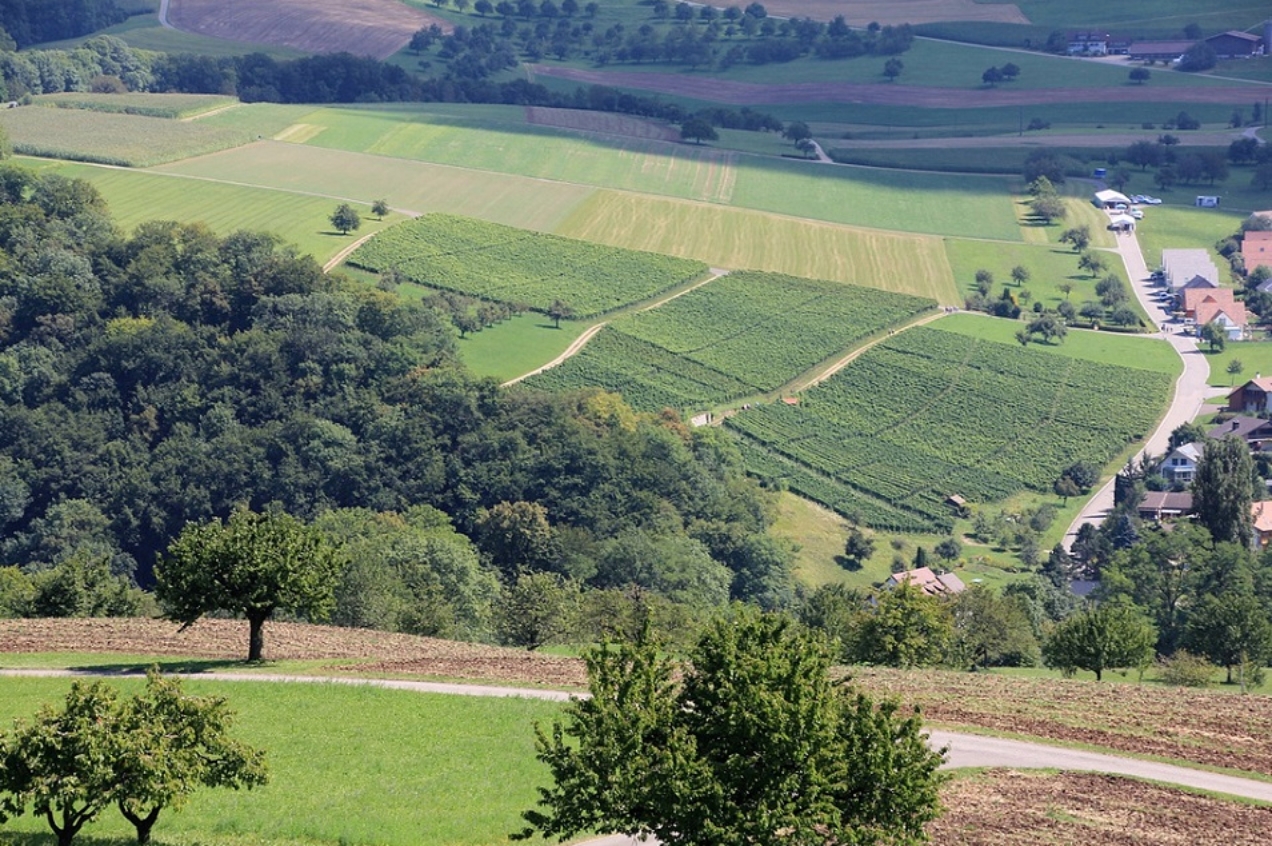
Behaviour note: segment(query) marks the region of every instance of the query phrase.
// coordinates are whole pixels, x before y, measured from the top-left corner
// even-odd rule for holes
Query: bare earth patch
[[[974,0],[773,0],[764,4],[768,13],[782,17],[807,17],[817,20],[828,21],[841,14],[850,25],[865,26],[872,22],[889,25],[960,21],[1029,24],[1029,20],[1014,3],[981,3]]]
[[[403,48],[416,31],[435,22],[449,33],[451,27],[447,22],[394,0],[341,0],[335,3],[316,0],[172,0],[167,19],[178,29],[207,36],[243,42],[284,46],[311,53],[330,53],[343,52],[383,59]]]
[[[1272,807],[1244,805],[1115,776],[1073,773],[1052,775],[1005,770],[992,770],[970,777],[958,779],[946,785],[941,794],[946,814],[927,827],[933,842],[947,846],[1089,846],[1252,846],[1267,843]]]
[[[1005,86],[997,88],[942,88],[881,83],[875,84],[825,82],[813,83],[759,84],[724,80],[702,74],[605,71],[535,65],[531,69],[537,75],[558,77],[580,83],[634,89],[740,106],[744,105],[798,103],[831,103],[906,106],[929,108],[980,108],[1062,103],[1108,102],[1131,102],[1249,104],[1252,88],[1204,87],[1157,88],[1131,85],[1090,88],[1013,89]]]

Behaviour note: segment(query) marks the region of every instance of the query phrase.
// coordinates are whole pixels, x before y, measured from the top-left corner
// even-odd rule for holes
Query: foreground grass
[[[476,846],[502,841],[519,826],[519,813],[535,803],[535,787],[547,777],[534,757],[532,722],[550,720],[561,711],[559,704],[523,699],[482,699],[331,685],[190,682],[185,685],[190,693],[225,695],[238,713],[238,732],[242,739],[267,749],[271,780],[266,787],[244,792],[209,792],[197,795],[186,810],[161,817],[156,833],[159,838],[200,838],[204,835],[248,837],[265,840],[359,844]],[[70,684],[67,679],[0,679],[0,726],[34,713],[41,703],[61,697]],[[112,809],[86,831],[88,835],[122,837],[132,831]],[[44,831],[43,821],[23,818],[8,824],[14,832]],[[111,682],[128,694],[140,689],[141,680]]]

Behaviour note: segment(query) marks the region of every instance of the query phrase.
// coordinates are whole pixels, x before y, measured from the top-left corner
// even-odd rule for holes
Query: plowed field
[[[245,42],[285,46],[311,53],[333,53],[346,51],[355,55],[384,58],[404,48],[415,31],[434,23],[449,31],[449,23],[394,0],[343,0],[337,3],[312,0],[171,0],[168,20],[178,29],[207,36]]]
[[[1243,805],[1114,776],[1071,773],[1052,775],[1004,770],[993,770],[946,784],[941,795],[947,813],[928,827],[933,843],[949,846],[1154,846],[1255,846],[1267,844],[1272,808]]]

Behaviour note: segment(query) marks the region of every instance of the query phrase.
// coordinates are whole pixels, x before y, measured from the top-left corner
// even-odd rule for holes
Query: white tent
[[[1131,205],[1129,198],[1125,195],[1119,192],[1109,189],[1099,191],[1095,192],[1094,199],[1096,205],[1102,208],[1109,208],[1119,203],[1124,204],[1128,207]]]
[[[1133,217],[1127,214],[1120,214],[1110,217],[1110,229],[1134,229],[1136,221]]]

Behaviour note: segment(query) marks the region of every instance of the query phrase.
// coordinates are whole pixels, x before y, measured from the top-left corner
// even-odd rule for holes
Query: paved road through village
[[[1151,281],[1149,271],[1135,233],[1131,231],[1117,235],[1116,252],[1121,256],[1136,296],[1149,316],[1163,330],[1144,337],[1164,338],[1173,346],[1183,361],[1184,370],[1177,382],[1171,403],[1160,423],[1136,457],[1136,461],[1145,453],[1160,455],[1166,452],[1170,434],[1176,427],[1197,417],[1207,399],[1226,392],[1208,386],[1209,364],[1199,348],[1197,338],[1182,333],[1183,325],[1171,321],[1170,312],[1152,296],[1156,290]],[[1071,524],[1064,538],[1065,547],[1070,547],[1083,523],[1100,524],[1113,507],[1114,482],[1111,478],[1091,498]]]

